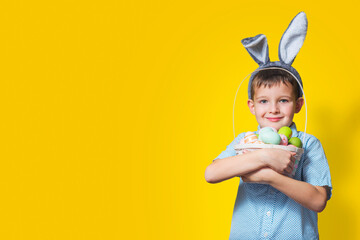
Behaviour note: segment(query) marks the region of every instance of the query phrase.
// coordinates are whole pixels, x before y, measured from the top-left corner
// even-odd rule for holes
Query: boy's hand
[[[269,167],[279,173],[287,175],[292,173],[295,161],[295,153],[288,151],[280,149],[261,149],[256,151],[259,155],[259,158]]]

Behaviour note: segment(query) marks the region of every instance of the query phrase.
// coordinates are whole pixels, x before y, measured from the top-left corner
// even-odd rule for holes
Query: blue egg
[[[271,127],[264,127],[260,129],[259,132],[259,133],[268,132],[278,132],[276,131]]]
[[[265,143],[270,144],[272,144],[279,145],[281,141],[281,138],[278,133],[271,131],[262,131],[259,135],[259,140],[260,140]]]

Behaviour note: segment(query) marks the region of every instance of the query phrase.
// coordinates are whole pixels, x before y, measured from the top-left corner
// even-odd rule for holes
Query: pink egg
[[[281,139],[280,145],[284,145],[287,146],[288,144],[288,138],[283,134],[279,134],[279,135]]]
[[[252,132],[247,132],[245,135],[244,139],[244,143],[247,144],[253,143],[257,140],[258,140],[257,136]]]

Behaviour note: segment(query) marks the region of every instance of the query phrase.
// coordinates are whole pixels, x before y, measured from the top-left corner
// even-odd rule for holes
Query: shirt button
[[[271,214],[271,213],[269,210],[266,214],[269,218]]]

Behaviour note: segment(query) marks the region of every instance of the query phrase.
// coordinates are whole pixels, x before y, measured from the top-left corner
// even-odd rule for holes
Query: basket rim
[[[304,149],[293,146],[278,145],[270,144],[256,144],[252,143],[254,144],[236,144],[234,147],[235,150],[252,149],[259,149],[270,148],[274,148],[286,150],[293,152],[300,153],[304,153]]]

